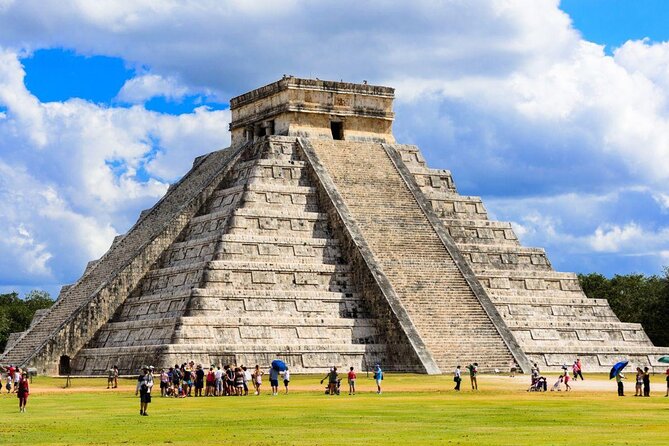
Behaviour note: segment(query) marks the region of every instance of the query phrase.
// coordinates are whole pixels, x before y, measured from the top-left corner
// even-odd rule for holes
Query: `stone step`
[[[270,182],[268,183],[257,183],[248,185],[242,199],[244,208],[258,207],[267,208],[280,208],[286,210],[292,208],[297,208],[306,211],[316,212],[318,208],[317,198],[313,187],[276,184]]]
[[[292,211],[288,212],[272,209],[247,209],[243,208],[235,211],[230,221],[228,234],[258,234],[284,236],[295,235],[300,237],[328,238],[328,227],[326,214],[315,212]]]
[[[551,270],[551,265],[547,258],[544,250],[539,248],[527,248],[519,246],[497,245],[489,245],[459,244],[458,247],[472,267],[478,271],[485,268],[500,269]]]
[[[271,236],[227,234],[222,237],[222,242],[216,254],[216,260],[280,261],[292,263],[343,263],[342,255],[338,242],[331,238],[298,238]]]
[[[606,330],[617,330],[642,331],[642,324],[635,323],[613,322],[589,321],[585,322],[583,321],[573,320],[565,318],[559,321],[537,320],[532,321],[514,320],[508,320],[507,325],[514,331],[523,329],[542,330]]]
[[[510,224],[496,221],[447,218],[440,218],[446,228],[449,234],[458,245],[465,244],[508,246],[520,246],[519,242]]]
[[[488,269],[475,272],[477,277],[483,286],[491,291],[500,289],[505,290],[517,290],[540,291],[544,290],[561,291],[581,291],[577,276],[573,273],[569,273],[550,271],[535,271],[525,270],[521,271]]]
[[[272,327],[375,327],[377,322],[373,319],[367,318],[314,317],[284,316],[253,316],[249,315],[237,316],[184,316],[149,320],[135,321],[110,322],[105,325],[105,330],[134,330],[150,328],[161,328],[165,326],[174,326],[183,327],[187,326],[202,327]]]
[[[348,265],[339,265],[292,263],[242,262],[236,261],[212,261],[203,279],[206,288],[292,289],[317,289],[346,292],[351,291],[353,286]]]
[[[581,289],[565,290],[567,289],[554,289],[530,290],[523,288],[488,288],[487,290],[488,294],[493,301],[500,299],[524,299],[528,298],[547,299],[551,299],[555,297],[559,298],[580,299],[587,299],[587,298]],[[522,284],[513,282],[512,285],[517,286],[521,286]]]
[[[566,292],[567,296],[562,296],[558,295],[537,297],[530,294],[523,296],[496,296],[492,297],[494,303],[499,306],[506,305],[519,305],[542,306],[571,307],[571,306],[580,307],[609,307],[607,299],[595,299],[587,298],[584,294],[580,294],[579,297],[570,297]]]
[[[264,183],[270,181],[279,184],[299,186],[302,185],[308,186],[308,178],[304,175],[303,170],[305,163],[302,161],[278,159],[258,159],[239,164],[236,170],[234,180],[236,184],[247,184]]]

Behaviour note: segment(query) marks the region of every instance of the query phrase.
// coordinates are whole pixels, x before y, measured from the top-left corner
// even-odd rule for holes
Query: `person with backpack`
[[[472,390],[478,390],[477,376],[478,374],[478,365],[475,361],[475,363],[468,365],[467,367],[469,371],[470,375],[471,384]]]
[[[377,394],[381,394],[382,392],[381,386],[381,382],[383,379],[383,372],[379,363],[375,365],[374,377],[377,387]]]
[[[459,391],[460,391],[461,380],[461,366],[459,365],[458,364],[454,372],[454,381],[456,384],[454,390]]]
[[[139,375],[136,388],[135,397],[139,394],[140,398],[140,415],[144,416],[148,416],[147,409],[148,409],[148,405],[151,401],[151,390],[153,386],[153,381],[152,368],[145,366],[143,369],[143,373]]]

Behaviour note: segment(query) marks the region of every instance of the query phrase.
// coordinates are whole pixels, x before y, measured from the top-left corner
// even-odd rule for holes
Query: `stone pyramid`
[[[554,272],[542,249],[521,247],[509,223],[490,221],[480,198],[458,195],[449,171],[429,169],[416,146],[396,144],[391,133],[393,88],[288,77],[232,99],[232,147],[196,159],[191,170],[151,209],[143,212],[127,234],[117,237],[105,256],[90,263],[77,283],[64,287],[52,308],[36,317],[28,331],[14,335],[0,362],[34,366],[44,373],[103,374],[114,363],[125,373],[132,373],[143,364],[166,366],[191,360],[204,364],[266,364],[280,357],[296,372],[323,371],[334,365],[368,369],[377,362],[389,370],[440,373],[450,372],[455,365],[477,361],[483,370],[506,369],[515,361],[526,371],[535,360],[545,369],[555,369],[580,357],[588,370],[605,370],[621,357],[652,366],[664,351],[653,346],[639,324],[620,323],[605,301],[585,298],[574,274]]]

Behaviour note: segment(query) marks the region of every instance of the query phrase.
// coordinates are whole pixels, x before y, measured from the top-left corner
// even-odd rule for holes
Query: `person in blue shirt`
[[[374,372],[374,378],[376,382],[377,388],[377,394],[381,394],[382,393],[381,386],[381,382],[383,379],[383,372],[380,365],[376,364]]]

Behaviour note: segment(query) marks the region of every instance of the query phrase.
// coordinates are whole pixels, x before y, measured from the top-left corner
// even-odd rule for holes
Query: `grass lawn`
[[[431,377],[416,375],[388,374],[384,382],[384,394],[376,395],[372,379],[359,377],[359,394],[351,398],[345,391],[339,396],[328,397],[321,392],[320,377],[293,375],[290,395],[210,398],[162,399],[157,388],[147,417],[139,417],[139,401],[134,395],[134,382],[125,379],[118,390],[106,390],[106,379],[74,379],[72,389],[63,389],[63,379],[39,377],[34,380],[26,414],[19,413],[16,395],[1,395],[0,400],[0,445],[130,444],[135,445],[162,444],[218,444],[229,442],[246,445],[272,444],[373,445],[401,444],[509,445],[669,445],[669,398],[664,398],[666,384],[662,375],[653,376],[653,396],[649,398],[634,398],[633,381],[626,382],[626,398],[616,397],[615,382],[608,382],[604,376],[586,375],[586,381],[575,383],[573,392],[526,393],[527,376],[513,378],[481,375],[479,392],[468,390],[468,376],[463,381],[463,391],[457,395],[452,389],[452,378],[447,376]]]

